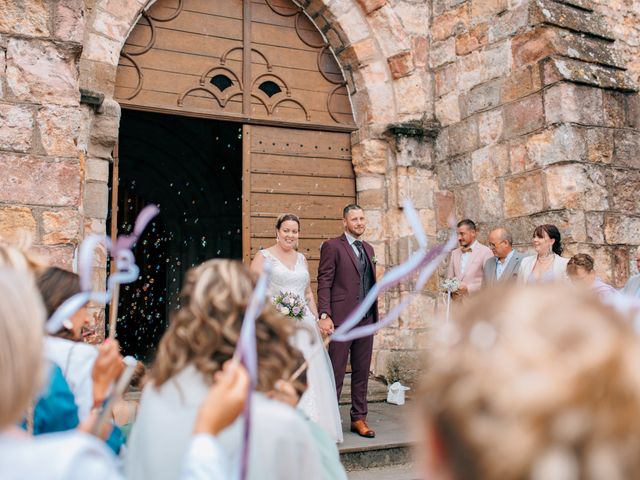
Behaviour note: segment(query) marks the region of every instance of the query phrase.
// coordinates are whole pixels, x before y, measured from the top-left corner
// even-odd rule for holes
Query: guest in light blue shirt
[[[491,285],[498,282],[506,282],[516,279],[521,261],[525,255],[513,249],[513,239],[511,233],[507,230],[503,228],[496,228],[489,233],[488,240],[488,244],[494,256],[486,261],[483,271],[483,286]]]

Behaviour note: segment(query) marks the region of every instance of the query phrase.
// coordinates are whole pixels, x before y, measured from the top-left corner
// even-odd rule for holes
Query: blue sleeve
[[[126,439],[121,430],[116,424],[112,424],[113,428],[110,435],[106,441],[107,446],[117,455],[118,455],[122,447],[125,443]]]
[[[79,425],[78,411],[73,394],[60,369],[57,365],[52,364],[50,367],[48,389],[40,398],[36,404],[34,410],[34,435],[64,431],[70,430],[75,428]],[[27,425],[24,422],[23,427]]]

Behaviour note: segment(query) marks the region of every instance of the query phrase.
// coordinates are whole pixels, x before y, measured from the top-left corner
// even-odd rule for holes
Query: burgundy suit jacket
[[[317,279],[318,283],[318,314],[326,313],[331,317],[336,327],[340,325],[362,300],[359,296],[360,277],[358,267],[359,260],[344,234],[341,236],[327,241],[322,244]],[[374,256],[374,250],[371,245],[363,241],[363,246],[373,274],[375,283],[376,266],[371,260]],[[376,299],[373,309],[374,321],[378,321],[378,307]]]

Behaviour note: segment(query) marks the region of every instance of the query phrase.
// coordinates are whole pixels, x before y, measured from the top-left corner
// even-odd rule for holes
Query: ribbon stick
[[[233,356],[232,363],[242,362],[250,376],[250,389],[244,407],[244,426],[240,460],[239,480],[243,480],[247,478],[249,459],[249,447],[251,424],[251,406],[252,392],[257,384],[258,365],[257,358],[257,346],[255,328],[256,320],[262,311],[267,299],[267,289],[272,267],[271,262],[265,262],[264,269],[258,280],[245,312],[238,342]]]
[[[409,259],[388,272],[368,293],[362,302],[333,333],[318,347],[308,355],[304,364],[289,378],[289,382],[295,381],[308,365],[309,361],[325,347],[331,341],[347,341],[372,335],[393,322],[411,302],[433,274],[447,254],[456,246],[456,235],[453,227],[446,243],[427,250],[427,237],[417,213],[408,199],[404,201],[404,212],[420,248],[417,252],[411,255]],[[384,318],[373,324],[356,327],[375,302],[380,294],[397,285],[406,278],[418,271],[420,272],[412,293],[390,310]]]
[[[131,283],[138,279],[139,269],[135,262],[135,258],[131,249],[149,222],[159,211],[156,206],[151,205],[144,208],[136,220],[133,235],[118,237],[114,247],[110,238],[105,235],[88,235],[80,246],[78,258],[78,272],[80,280],[81,292],[67,299],[52,315],[48,320],[45,327],[47,333],[54,334],[64,327],[64,322],[90,301],[105,304],[112,303],[112,313],[117,311],[117,301],[115,307],[112,300],[118,285]],[[116,271],[108,277],[107,291],[94,291],[92,281],[92,270],[96,249],[102,245],[112,256],[116,264]],[[115,334],[115,324],[110,324],[110,337]]]
[[[453,229],[446,243],[427,250],[427,238],[418,216],[410,201],[406,200],[404,204],[405,214],[420,245],[421,249],[411,255],[407,261],[394,268],[378,282],[374,286],[368,293],[363,301],[334,332],[331,336],[332,341],[347,341],[371,335],[395,321],[416,295],[410,295],[390,310],[384,318],[373,324],[356,327],[375,302],[380,294],[399,284],[403,280],[419,270],[419,275],[412,293],[420,291],[436,270],[445,257],[456,245],[456,237]]]
[[[119,236],[116,241],[112,257],[115,262],[116,268],[115,273],[111,275],[111,278],[115,277],[111,283],[112,299],[110,312],[109,331],[109,339],[115,338],[119,300],[119,288],[121,283],[129,283],[134,282],[140,272],[136,265],[132,250],[133,247],[140,237],[148,224],[159,212],[158,206],[152,205],[146,205],[140,212],[135,222],[133,231],[131,235],[123,236]],[[137,270],[135,279],[126,282],[122,282],[118,276],[119,272],[128,271],[132,264]]]

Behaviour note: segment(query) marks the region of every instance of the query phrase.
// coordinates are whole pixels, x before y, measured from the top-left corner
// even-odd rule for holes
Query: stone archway
[[[413,195],[422,216],[433,228],[427,233],[436,236],[433,201],[417,194],[435,185],[431,164],[431,147],[402,133],[421,131],[433,116],[432,100],[428,94],[431,80],[427,68],[427,40],[429,8],[423,3],[409,3],[393,7],[384,0],[359,0],[315,1],[305,0],[298,3],[305,13],[325,36],[343,69],[351,91],[354,114],[358,129],[352,135],[352,159],[356,176],[358,200],[366,210],[369,220],[369,238],[374,245],[382,267],[400,262],[408,252],[408,228],[403,222],[399,206],[402,201],[400,193]],[[87,174],[85,178],[85,204],[93,204],[93,208],[85,209],[85,234],[95,230],[104,232],[108,206],[108,171],[112,150],[117,140],[120,108],[113,98],[116,73],[120,52],[130,32],[137,22],[142,12],[153,4],[155,0],[99,0],[88,16],[83,52],[80,61],[80,85],[88,102],[99,104],[94,111],[86,109],[87,131],[83,134],[87,152]],[[390,336],[381,336],[377,342],[379,350],[395,348],[403,341]],[[397,301],[397,293],[385,299],[389,302]],[[104,265],[98,265],[99,273],[104,279]],[[385,369],[383,360],[378,370]]]

